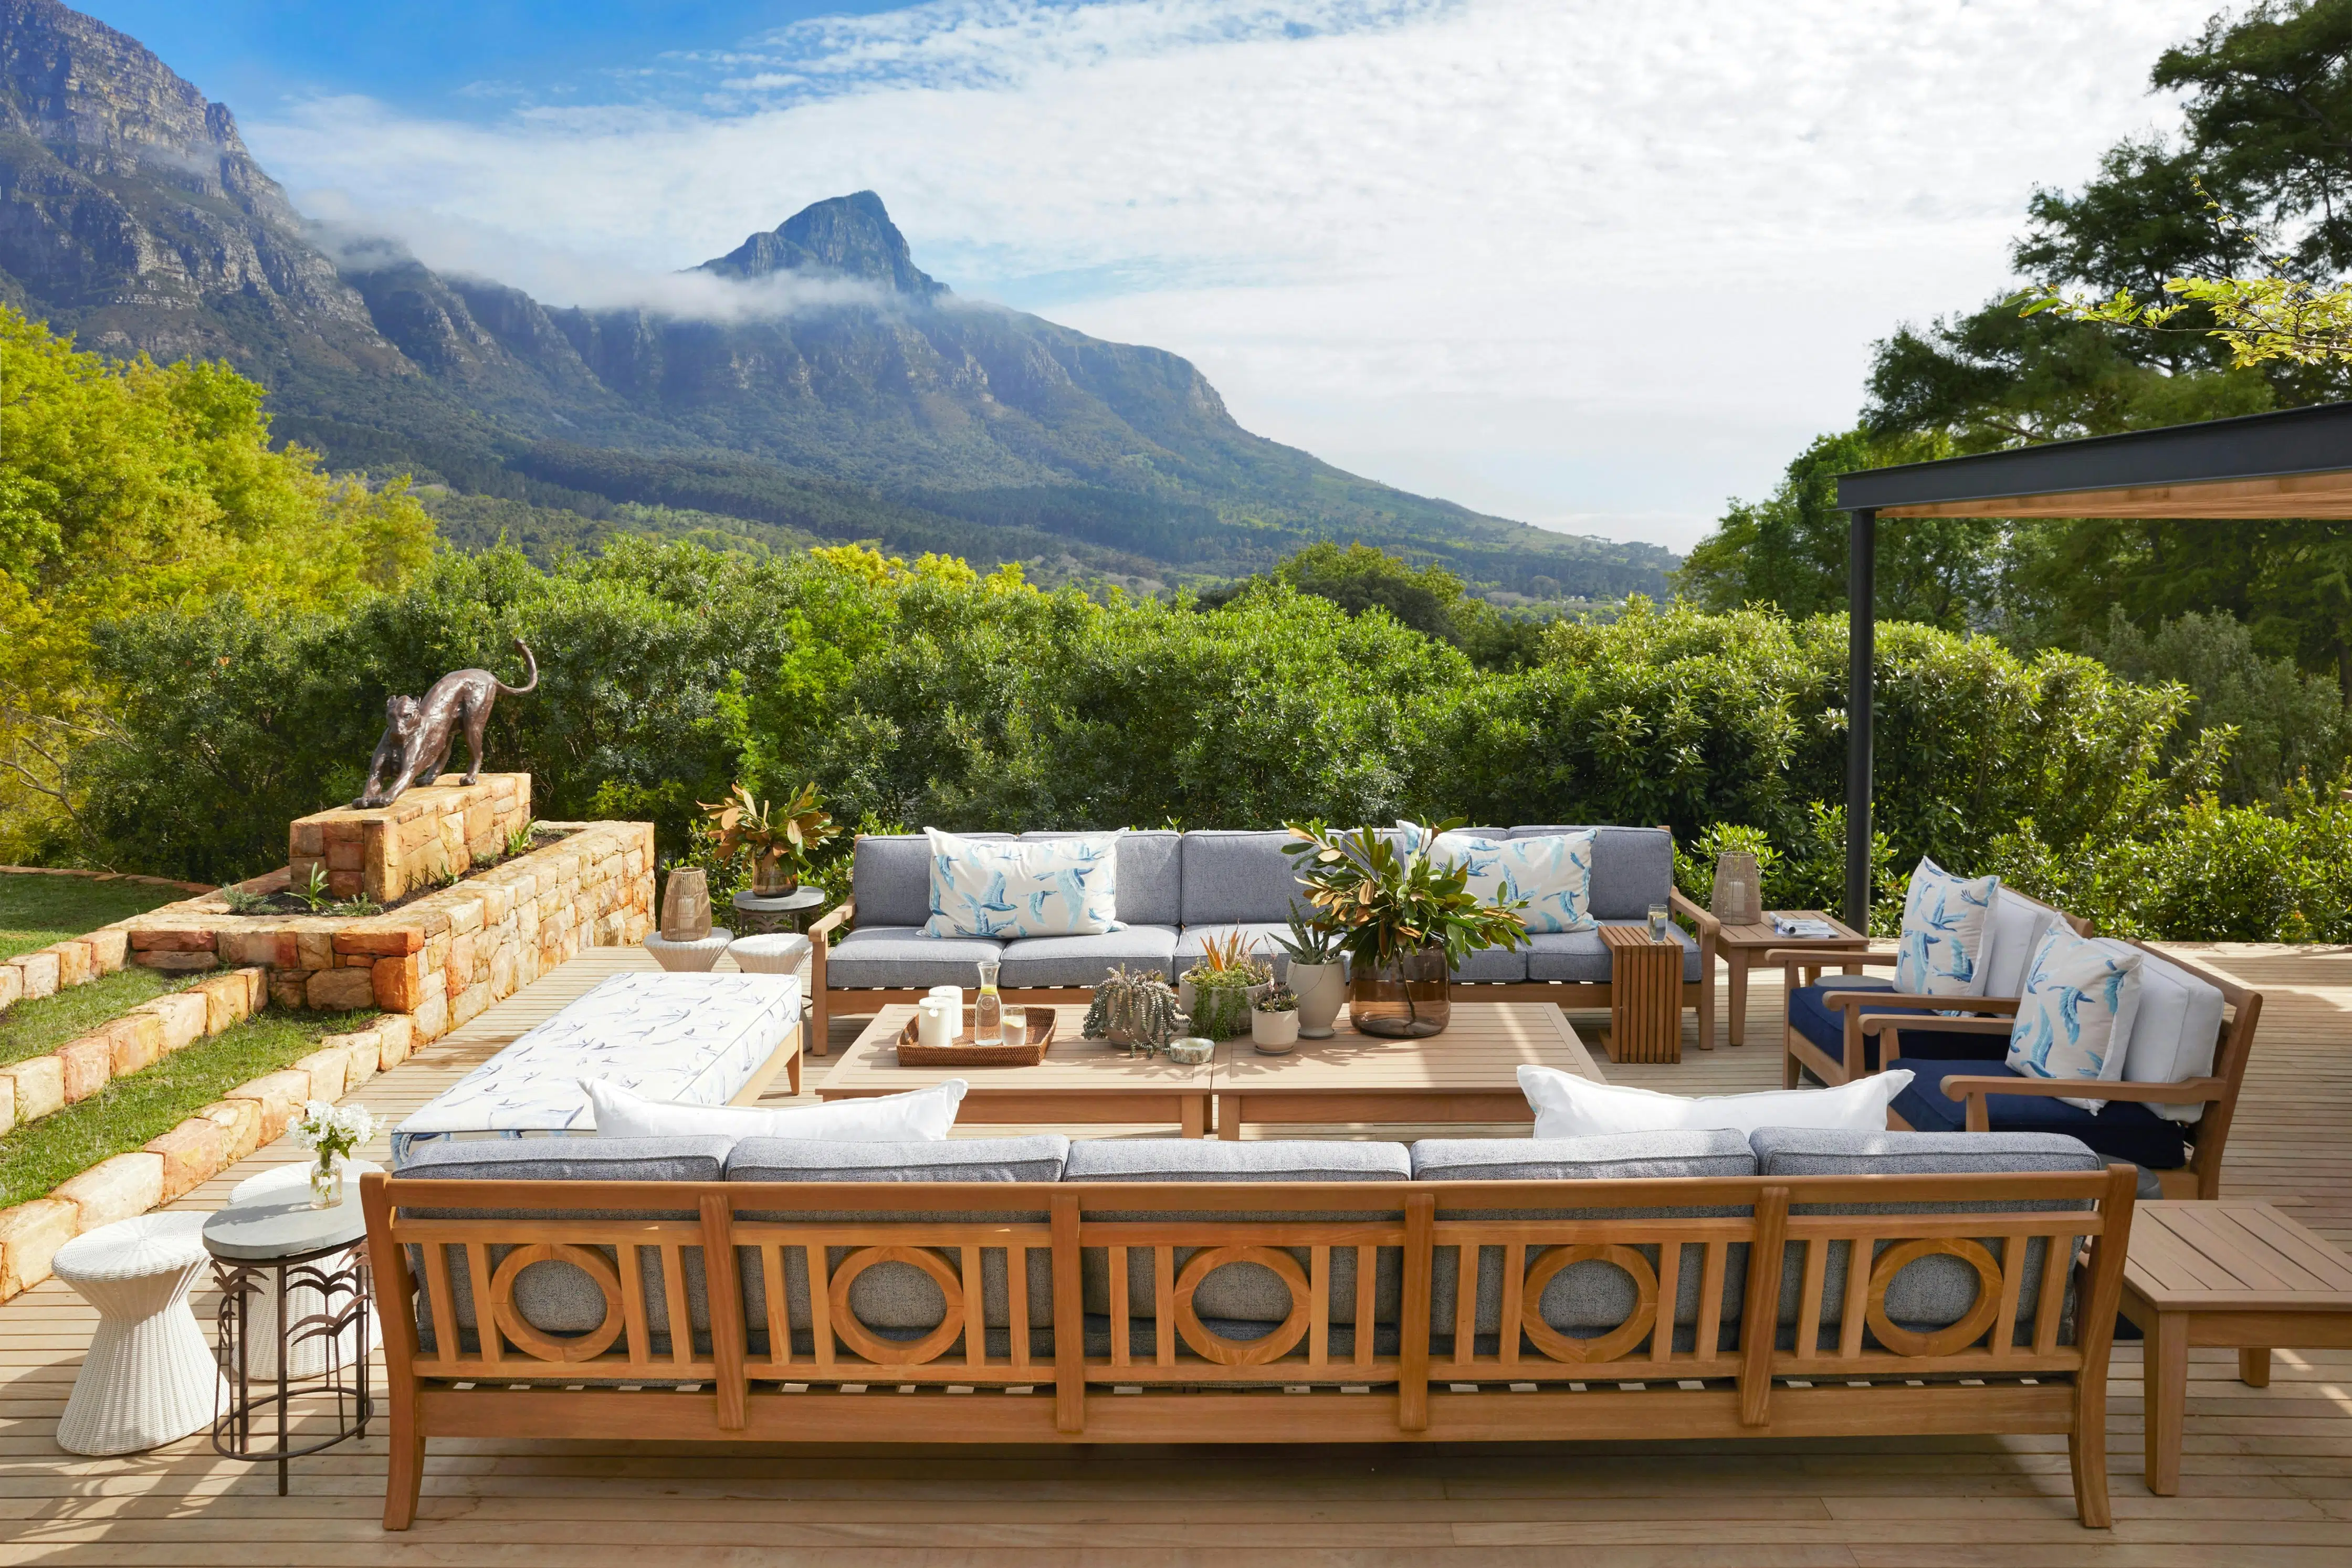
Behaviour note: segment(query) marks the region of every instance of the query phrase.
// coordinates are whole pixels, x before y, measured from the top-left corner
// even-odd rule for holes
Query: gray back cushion
[[[1671,834],[1663,828],[1595,826],[1590,913],[1599,919],[1645,918],[1650,904],[1666,901],[1673,879],[1673,845]],[[1509,833],[1512,838],[1536,837],[1586,831],[1585,826],[1569,825],[1515,826]]]
[[[1065,1182],[1405,1182],[1411,1176],[1411,1159],[1403,1145],[1320,1140],[1211,1141],[1184,1139],[1086,1140],[1073,1146],[1064,1175]],[[1255,1263],[1236,1261],[1213,1270],[1201,1282],[1192,1302],[1199,1318],[1244,1323],[1279,1323],[1290,1317],[1293,1302],[1288,1287],[1273,1271]],[[1402,1210],[1377,1217],[1355,1211],[1268,1210],[1237,1217],[1209,1212],[1089,1211],[1092,1220],[1161,1222],[1401,1218]],[[1340,1246],[1330,1250],[1329,1320],[1335,1324],[1352,1325],[1356,1316],[1356,1249]],[[1129,1310],[1137,1320],[1157,1319],[1156,1281],[1151,1249],[1139,1247],[1128,1252]],[[1374,1284],[1375,1322],[1394,1322],[1401,1296],[1401,1252],[1383,1247],[1376,1253]],[[1110,1311],[1108,1250],[1090,1247],[1081,1256],[1087,1310],[1098,1314]],[[1311,1280],[1311,1253],[1305,1246],[1286,1249]],[[1172,1266],[1179,1275],[1197,1248],[1175,1248]]]
[[[1412,1145],[1415,1181],[1595,1181],[1751,1176],[1758,1163],[1746,1137],[1727,1130],[1635,1133],[1559,1139],[1430,1139]],[[1633,1277],[1613,1264],[1592,1259],[1558,1271],[1547,1284],[1541,1300],[1544,1322],[1560,1333],[1611,1330],[1634,1312],[1638,1300]],[[1749,1212],[1746,1206],[1683,1208],[1572,1207],[1468,1213],[1486,1218],[1544,1219],[1737,1217]],[[1451,1336],[1455,1329],[1460,1248],[1440,1246],[1433,1261],[1433,1332]],[[1505,1251],[1492,1246],[1480,1249],[1476,1333],[1499,1333]],[[1680,1255],[1674,1322],[1685,1329],[1697,1323],[1705,1260],[1704,1245],[1685,1242]],[[1727,1249],[1720,1320],[1727,1326],[1738,1322],[1748,1249],[1734,1245]],[[1637,1247],[1654,1272],[1660,1265],[1658,1246]]]
[[[1181,921],[1181,834],[1172,830],[1128,831],[1119,837],[1116,862],[1116,908],[1118,920],[1129,925],[1178,925]],[[1087,835],[1062,831],[1033,831],[1021,834],[1022,841],[1045,841]]]
[[[855,842],[851,889],[856,907],[855,926],[921,926],[930,915],[929,890],[930,855],[928,837],[920,833],[899,835],[860,835]],[[1003,841],[1013,836],[1003,832],[977,832],[959,835],[974,839]]]
[[[400,1174],[405,1179],[543,1181],[549,1183],[624,1181],[704,1182],[722,1179],[732,1141],[721,1134],[632,1139],[578,1137],[449,1140],[420,1145]],[[604,1292],[591,1277],[572,1263],[553,1260],[530,1265],[516,1277],[514,1298],[520,1315],[533,1327],[556,1334],[584,1334],[603,1322],[606,1310]],[[695,1211],[634,1211],[583,1207],[575,1209],[416,1209],[416,1217],[509,1219],[528,1218],[697,1219]],[[638,1252],[650,1333],[666,1343],[670,1324],[660,1251],[649,1247]],[[476,1325],[475,1290],[461,1245],[443,1248],[451,1281],[451,1302],[462,1338],[471,1341]],[[682,1249],[689,1314],[696,1330],[707,1331],[709,1320],[700,1247]],[[427,1349],[436,1343],[423,1249],[412,1245],[409,1263],[419,1282],[419,1327]],[[492,1271],[513,1248],[494,1245],[487,1254]],[[614,1248],[594,1249],[618,1268]]]
[[[737,1145],[726,1172],[730,1181],[775,1183],[1052,1183],[1061,1176],[1071,1141],[1056,1134],[1030,1136],[859,1145],[771,1138],[745,1139]],[[930,1276],[912,1265],[894,1261],[874,1265],[859,1273],[850,1286],[849,1303],[858,1321],[874,1331],[927,1333],[942,1320],[947,1300]],[[916,1210],[887,1216],[879,1211],[746,1210],[740,1219],[769,1222],[1042,1223],[1047,1216],[1041,1210]],[[800,1336],[812,1332],[806,1251],[788,1243],[782,1255],[789,1326]],[[1011,1317],[1005,1248],[991,1247],[982,1250],[983,1312],[988,1328],[1004,1329]],[[1052,1323],[1051,1252],[1039,1246],[1024,1252],[1028,1324],[1041,1328]],[[755,1249],[738,1249],[748,1322],[755,1331],[770,1326],[765,1267]],[[843,1246],[827,1248],[828,1275],[856,1249]],[[954,1249],[937,1249],[950,1271],[961,1275],[961,1261]]]
[[[1184,832],[1181,843],[1181,924],[1186,925],[1241,922],[1286,922],[1294,904],[1306,907],[1293,862],[1281,847],[1293,840],[1287,831],[1242,831],[1205,830]]]
[[[1853,1133],[1796,1128],[1763,1128],[1749,1136],[1763,1176],[2095,1172],[2105,1168],[2105,1160],[2075,1138],[2059,1134],[1888,1132]],[[1966,1317],[1975,1305],[1979,1284],[1976,1269],[1956,1258],[1937,1255],[1916,1259],[1888,1282],[1886,1313],[1896,1325],[1920,1332],[1948,1326]],[[2058,1211],[2088,1207],[2072,1200],[1979,1201],[1959,1204],[1799,1206],[1792,1213],[1848,1214]],[[1842,1322],[1850,1245],[1834,1243],[1827,1260],[1822,1321],[1825,1335]],[[2036,1239],[2028,1243],[2017,1328],[2018,1342],[2030,1342],[2047,1243]],[[1780,1322],[1784,1330],[1795,1324],[1802,1281],[1803,1245],[1791,1243],[1783,1273]],[[2001,1239],[1978,1239],[1999,1265],[2006,1265]],[[2070,1328],[2074,1292],[2070,1278],[2063,1307]]]

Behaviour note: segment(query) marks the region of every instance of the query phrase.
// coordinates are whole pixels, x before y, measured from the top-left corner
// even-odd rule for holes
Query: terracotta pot
[[[710,935],[713,925],[707,874],[701,868],[679,867],[671,870],[665,883],[659,934],[668,941],[698,941]]]
[[[751,890],[753,895],[762,897],[781,896],[794,892],[799,886],[797,873],[789,867],[781,852],[772,852],[754,856]]]
[[[1426,1038],[1443,1031],[1450,1021],[1450,972],[1444,946],[1429,946],[1405,956],[1393,965],[1360,967],[1349,988],[1349,1008],[1352,1025],[1362,1034],[1391,1038]]]

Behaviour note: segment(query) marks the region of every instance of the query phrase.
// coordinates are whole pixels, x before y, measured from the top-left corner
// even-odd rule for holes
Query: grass
[[[169,975],[134,964],[124,968],[44,998],[19,1002],[0,1014],[0,1066],[18,1061],[73,1040],[154,998],[184,988],[203,977]]]
[[[39,948],[59,940],[79,936],[110,923],[193,895],[184,891],[124,881],[104,881],[80,876],[54,876],[0,873],[0,960]]]
[[[362,1028],[379,1014],[369,1010],[340,1014],[266,1012],[169,1056],[138,1073],[114,1080],[98,1093],[14,1131],[0,1142],[0,1208],[37,1197],[105,1158],[136,1149],[248,1079],[282,1069],[317,1048],[321,1037]]]

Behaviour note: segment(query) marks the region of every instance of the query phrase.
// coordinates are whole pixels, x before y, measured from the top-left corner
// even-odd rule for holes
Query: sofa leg
[[[410,1431],[394,1430],[389,1445],[383,1528],[388,1531],[404,1531],[411,1527],[419,1504],[425,1438]]]

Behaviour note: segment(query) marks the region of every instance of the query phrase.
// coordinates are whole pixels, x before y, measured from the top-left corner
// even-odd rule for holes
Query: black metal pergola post
[[[1880,520],[1917,517],[2095,518],[2242,521],[2290,518],[2352,520],[2352,402],[2029,446],[1843,475],[1838,478],[1838,506],[1849,517],[1849,663],[1845,917],[1858,930],[1867,930],[1872,888],[1875,533]]]

